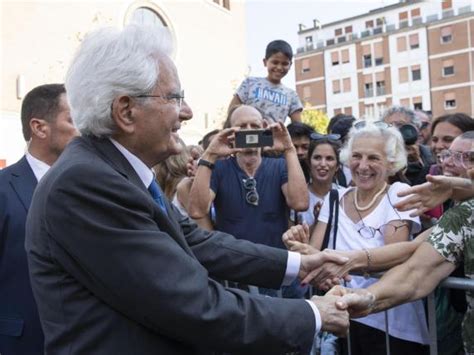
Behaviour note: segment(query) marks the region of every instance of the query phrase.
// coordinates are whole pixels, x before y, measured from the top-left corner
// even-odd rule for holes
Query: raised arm
[[[211,204],[215,197],[215,193],[210,188],[210,183],[212,170],[209,166],[199,165],[197,169],[195,177],[189,193],[188,212],[191,218],[202,218],[208,214]],[[204,160],[214,165],[218,159],[234,153],[239,150],[230,147],[230,142],[236,130],[233,128],[223,130],[217,134],[201,157]]]
[[[288,207],[297,211],[304,211],[308,209],[309,205],[309,198],[306,181],[294,147],[287,129],[281,121],[270,126],[273,132],[274,142],[273,150],[282,151],[287,165],[288,177],[288,182],[282,186],[282,193],[284,194]]]

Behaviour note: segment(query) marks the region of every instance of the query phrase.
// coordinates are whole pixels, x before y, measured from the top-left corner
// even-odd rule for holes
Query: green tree
[[[318,132],[318,133],[325,134],[327,133],[327,127],[329,123],[329,118],[325,112],[316,109],[312,109],[310,105],[307,102],[304,109],[302,113],[302,121],[310,126]]]

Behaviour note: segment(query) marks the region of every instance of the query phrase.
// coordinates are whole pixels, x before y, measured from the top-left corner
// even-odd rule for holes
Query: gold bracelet
[[[368,249],[364,248],[363,251],[365,252],[367,259],[367,266],[364,272],[363,273],[364,278],[367,279],[370,277],[370,273],[369,272],[371,265],[371,255]]]

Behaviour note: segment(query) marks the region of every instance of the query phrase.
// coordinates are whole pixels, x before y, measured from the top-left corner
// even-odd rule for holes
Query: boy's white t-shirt
[[[399,191],[409,188],[407,184],[396,182],[390,186],[387,192],[374,210],[360,222],[354,223],[345,213],[340,203],[339,209],[338,230],[336,241],[336,250],[352,250],[371,249],[385,245],[383,236],[376,232],[374,238],[368,239],[361,236],[358,232],[363,225],[372,227],[376,229],[390,221],[399,220],[412,221],[410,235],[421,230],[419,218],[409,216],[411,211],[401,212],[392,207],[401,199],[396,195]],[[424,344],[429,344],[429,338],[424,307],[422,301],[416,301],[389,309],[386,313],[388,317],[389,334],[397,338]],[[353,320],[374,328],[385,331],[385,312],[381,312]],[[359,276],[353,276],[347,287],[354,288],[366,288],[378,280],[374,278],[367,279]],[[326,198],[318,218],[319,222],[327,223],[329,218],[328,195]],[[339,190],[339,202],[346,193],[353,189],[353,186],[348,188]],[[333,246],[333,228],[331,227],[329,246]]]

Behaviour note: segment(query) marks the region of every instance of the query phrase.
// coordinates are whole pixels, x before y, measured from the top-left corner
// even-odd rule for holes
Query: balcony
[[[370,89],[365,88],[364,91],[364,95],[367,99],[367,97],[372,97],[374,96],[374,92],[373,88],[368,88]]]
[[[376,95],[378,96],[382,96],[386,94],[385,87],[377,87],[376,90]]]
[[[412,24],[413,26],[418,25],[423,23],[423,21],[422,17],[417,17],[412,19]]]

